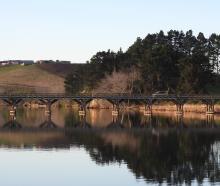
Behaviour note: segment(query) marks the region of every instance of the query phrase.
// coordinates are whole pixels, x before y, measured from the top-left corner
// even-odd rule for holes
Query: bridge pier
[[[145,104],[144,113],[145,116],[151,116],[152,114],[152,104]]]
[[[207,125],[211,125],[215,123],[215,118],[214,114],[207,114],[206,117],[206,123]]]
[[[11,121],[17,120],[16,119],[16,113],[17,105],[23,100],[21,99],[16,99],[10,98],[8,99],[2,99],[7,105],[9,108],[9,116]]]
[[[79,116],[84,117],[86,116],[86,103],[82,102],[79,104]]]
[[[183,114],[178,114],[177,113],[176,118],[177,125],[181,125],[182,126],[183,125],[183,121],[184,117]]]
[[[43,100],[39,100],[46,105],[45,110],[45,114],[46,120],[38,127],[43,128],[57,128],[57,126],[53,123],[52,118],[52,106],[56,101],[57,103],[58,99],[47,99]]]
[[[46,121],[47,123],[52,121],[51,116],[52,118],[52,106],[54,103],[58,101],[58,99],[39,99],[39,101],[40,101],[44,104],[46,105],[45,111]]]
[[[39,127],[42,128],[48,129],[49,128],[57,128],[57,127],[53,122],[51,116],[52,115],[47,115],[46,119],[42,124],[41,123]]]
[[[50,115],[50,118],[52,113],[51,109],[52,105],[51,102],[47,102],[49,103],[46,103],[45,115],[49,117]]]
[[[148,126],[148,127],[152,125],[152,114],[150,115],[145,115],[144,119],[143,117],[143,121],[142,125],[144,126]]]
[[[184,105],[183,103],[177,103],[176,106],[177,109],[176,114],[179,115],[183,115],[184,111],[183,109]]]
[[[214,103],[207,103],[206,106],[206,114],[209,114],[207,115],[211,114],[215,114]]]
[[[112,115],[112,123],[115,124],[119,123],[119,119],[118,115]]]
[[[80,127],[86,127],[86,113],[87,115],[86,110],[86,105],[87,105],[86,101],[82,100],[81,100],[77,103],[79,104],[79,108],[78,112],[79,116],[79,121]]]
[[[16,111],[17,107],[13,105],[11,105],[9,109],[9,115],[12,120],[15,120],[16,118]]]
[[[80,127],[85,127],[86,125],[86,115],[79,115],[79,123]]]
[[[118,116],[119,114],[119,103],[114,103],[113,105],[112,116]]]

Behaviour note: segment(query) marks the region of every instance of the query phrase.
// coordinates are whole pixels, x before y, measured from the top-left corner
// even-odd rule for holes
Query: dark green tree
[[[68,75],[66,78],[64,84],[65,82],[65,89],[67,93],[75,94],[78,93],[83,90],[83,81],[82,74],[80,74],[80,73],[76,71],[76,72],[73,73]]]
[[[213,66],[213,67],[217,74],[219,74],[219,70],[220,56],[220,35],[214,34],[212,34],[209,39],[209,52],[210,60]]]
[[[121,49],[116,53],[109,50],[107,51],[97,52],[87,63],[76,68],[72,74],[66,77],[65,83],[67,92],[79,92],[83,90],[91,91],[96,88],[97,84],[107,75],[111,75],[113,71],[120,72],[132,73],[134,69],[140,74],[140,78],[132,80],[132,88],[128,87],[130,93],[141,93],[150,94],[155,91],[164,90],[171,90],[171,92],[184,93],[207,93],[207,85],[208,85],[214,82],[215,73],[219,74],[220,46],[220,35],[213,34],[207,39],[202,32],[195,36],[191,30],[186,32],[174,30],[170,30],[166,35],[163,31],[153,34],[148,34],[144,39],[138,38],[124,53]]]

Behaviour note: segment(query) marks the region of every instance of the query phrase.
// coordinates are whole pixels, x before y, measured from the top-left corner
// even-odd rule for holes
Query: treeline
[[[100,80],[114,71],[118,72],[125,71],[131,74],[134,70],[139,72],[139,77],[133,80],[131,93],[141,93],[150,94],[153,92],[163,90],[168,90],[173,93],[184,94],[207,93],[209,86],[214,84],[220,71],[220,67],[219,62],[220,58],[220,35],[213,34],[207,39],[202,32],[195,36],[191,30],[186,32],[171,30],[166,34],[162,31],[155,34],[148,34],[145,39],[138,38],[132,46],[124,53],[121,49],[117,52],[107,51],[99,52],[92,57],[85,65],[80,65],[70,74],[66,78],[65,84],[66,86],[66,91],[72,93],[93,91]]]

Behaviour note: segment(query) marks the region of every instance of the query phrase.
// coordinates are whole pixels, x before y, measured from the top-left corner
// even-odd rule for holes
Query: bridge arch
[[[114,103],[115,102],[109,99],[99,98],[93,98],[95,99],[91,99],[86,102],[86,106],[89,108],[94,109],[101,109],[99,108],[109,109],[113,107]]]

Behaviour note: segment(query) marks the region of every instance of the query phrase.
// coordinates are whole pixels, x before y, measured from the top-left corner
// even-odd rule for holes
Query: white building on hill
[[[0,61],[0,66],[13,65],[24,65],[22,66],[26,65],[30,65],[34,64],[34,61],[32,60],[7,60],[5,61]]]

